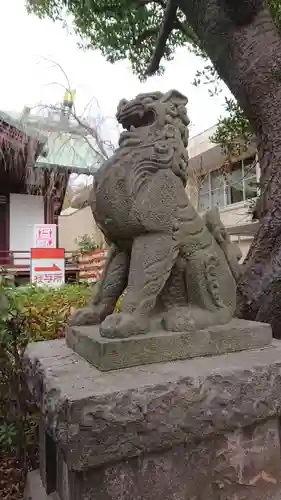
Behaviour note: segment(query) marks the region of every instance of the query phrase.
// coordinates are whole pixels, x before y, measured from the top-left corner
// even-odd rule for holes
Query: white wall
[[[33,228],[34,224],[40,224],[44,223],[44,200],[42,196],[38,196],[10,193],[10,251],[28,250],[28,252],[33,245]],[[21,261],[17,258],[16,264],[28,264],[28,261]]]

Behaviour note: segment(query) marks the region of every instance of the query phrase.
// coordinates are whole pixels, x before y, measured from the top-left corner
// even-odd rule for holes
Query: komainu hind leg
[[[107,337],[118,337],[123,338],[148,332],[150,325],[150,316],[155,307],[156,301],[164,286],[169,276],[178,254],[178,246],[172,234],[158,233],[153,233],[140,236],[135,239],[132,250],[128,285],[122,306],[121,313],[108,316],[102,324],[100,330],[102,336]]]
[[[231,320],[234,314],[236,301],[236,284],[232,274],[228,266],[225,262],[225,258],[221,254],[221,250],[216,249],[216,253],[200,251],[189,257],[185,270],[186,293],[187,303],[185,307],[180,304],[175,304],[174,308],[169,308],[163,317],[162,324],[164,329],[168,331],[188,331],[196,329],[201,329],[211,326],[226,324]]]
[[[69,318],[69,324],[73,326],[92,325],[100,324],[107,316],[113,313],[118,299],[123,292],[127,284],[129,265],[129,256],[123,252],[119,252],[114,246],[110,251],[102,279],[97,285],[98,289],[94,295],[90,307],[78,310]]]
[[[188,332],[216,325],[226,324],[231,320],[232,316],[227,307],[214,311],[207,310],[203,308],[192,306],[187,306],[185,307],[177,307],[168,311],[163,315],[162,326],[166,331],[177,332]]]

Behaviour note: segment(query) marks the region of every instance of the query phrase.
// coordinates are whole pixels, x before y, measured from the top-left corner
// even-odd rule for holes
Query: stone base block
[[[25,366],[28,383],[38,402],[42,416],[40,439],[40,472],[43,484],[49,495],[57,493],[59,500],[218,500],[281,500],[280,416],[281,412],[281,341],[274,341],[270,347],[217,356],[139,366],[115,371],[101,372],[67,347],[62,340],[30,344],[25,355]],[[40,494],[31,496],[32,500],[41,500]]]
[[[175,499],[180,500],[281,500],[279,436],[277,420],[270,420],[254,427],[242,429],[215,437],[210,440],[176,446],[171,449],[111,464],[107,464],[97,469],[90,469],[81,474],[68,471],[68,490],[64,492],[62,497],[56,493],[46,496],[38,471],[29,473],[27,482],[33,485],[31,496],[25,496],[25,500],[167,500]]]
[[[272,339],[271,329],[269,325],[262,323],[240,320],[235,318],[228,325],[215,326],[189,333],[167,332],[163,331],[122,339],[108,339],[101,337],[98,326],[82,327],[68,327],[66,334],[67,345],[94,366],[102,371],[114,370],[129,367],[154,363],[171,361],[210,355],[217,355],[232,352],[264,347],[270,344]]]

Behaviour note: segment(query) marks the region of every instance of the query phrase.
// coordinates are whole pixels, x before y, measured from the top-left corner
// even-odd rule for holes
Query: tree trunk
[[[279,171],[281,164],[281,39],[267,6],[260,0],[251,0],[252,6],[256,7],[256,14],[245,23],[233,19],[227,7],[233,0],[180,0],[180,7],[186,15],[188,21],[204,45],[206,51],[220,75],[236,98],[252,125],[257,136],[261,170],[262,204],[263,215],[258,232],[254,239],[244,266],[244,271],[238,287],[238,315],[247,318],[271,323],[275,336],[281,339],[281,178]],[[240,5],[248,0],[235,0],[235,7],[239,13]]]

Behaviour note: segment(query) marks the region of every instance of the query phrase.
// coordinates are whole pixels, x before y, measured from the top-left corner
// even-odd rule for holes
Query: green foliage
[[[85,234],[80,238],[76,239],[76,243],[78,246],[79,250],[81,253],[85,253],[93,251],[98,249],[99,247],[97,243],[95,241],[94,237],[88,236],[90,235]]]
[[[57,289],[29,286],[25,288],[18,288],[16,293],[18,294],[20,301],[22,312],[24,316],[24,328],[29,340],[29,341],[50,340],[63,336],[66,321],[72,310],[86,306],[89,301],[92,291],[90,287],[86,285],[76,284],[71,285],[66,285]]]
[[[26,427],[32,428],[32,419],[29,410],[30,403],[26,386],[23,376],[22,367],[22,355],[28,342],[28,338],[24,326],[24,318],[21,307],[19,297],[14,288],[8,285],[6,278],[1,275],[0,298],[1,296],[0,309],[0,415],[0,433],[1,453],[16,451],[19,458],[24,462],[29,443],[26,437],[30,434],[25,432]]]
[[[246,118],[240,106],[236,103],[234,99],[226,99],[226,110],[228,114],[225,118],[221,118],[218,124],[215,134],[210,139],[215,143],[219,144],[222,148],[223,152],[228,158],[231,157],[240,156],[241,152],[246,150],[250,143],[253,133],[249,122]]]
[[[88,303],[92,290],[87,285],[66,285],[56,290],[47,288],[30,286],[17,288],[10,286],[8,277],[1,275],[0,292],[0,449],[2,454],[15,454],[25,468],[30,464],[30,459],[35,466],[37,447],[37,441],[36,436],[38,420],[37,412],[26,384],[23,367],[23,355],[28,342],[60,338],[63,334],[67,318],[74,309],[83,307]]]
[[[4,421],[0,426],[0,449],[3,450],[10,450],[14,451],[16,442],[17,440],[17,430],[14,424],[12,423],[8,423]]]
[[[83,41],[83,48],[99,49],[109,62],[115,62],[126,58],[130,60],[133,70],[141,79],[145,79],[145,72],[155,47],[157,35],[163,18],[163,14],[166,1],[128,0],[106,0],[102,2],[95,0],[78,1],[74,0],[26,0],[28,11],[33,13],[40,17],[48,17],[54,20],[65,20],[66,14],[70,14],[76,31]],[[188,43],[189,49],[205,59],[206,63],[204,69],[196,72],[194,82],[196,86],[204,84],[209,86],[210,95],[216,95],[221,89],[219,76],[202,48],[202,42],[196,36],[183,15],[179,13],[177,26],[182,29],[175,29],[170,36],[166,48],[164,59],[171,60],[176,49]],[[229,136],[231,146],[235,142],[234,135],[248,133],[249,125],[238,105],[233,101],[230,117],[219,121],[219,129],[216,135],[216,140],[224,149],[226,145],[226,140]],[[269,6],[276,24],[281,32],[281,0],[269,0]],[[164,72],[162,66],[159,73]],[[228,102],[225,107],[230,107]]]
[[[64,21],[67,12],[71,16],[76,32],[82,39],[81,47],[86,49],[90,48],[100,50],[107,60],[113,63],[120,60],[129,59],[135,72],[143,79],[154,49],[160,25],[163,18],[163,9],[160,2],[146,2],[142,0],[106,0],[102,2],[95,0],[78,1],[74,0],[27,0],[28,11],[34,13],[41,18],[48,17],[54,20]],[[176,48],[185,45],[187,37],[193,39],[194,35],[187,25],[185,33],[178,31],[174,31],[168,41],[164,58],[170,61]],[[164,71],[162,66],[160,72]]]
[[[113,63],[120,60],[129,59],[135,72],[142,78],[152,55],[163,18],[166,1],[158,0],[105,0],[101,2],[97,0],[26,0],[28,12],[33,13],[40,18],[47,17],[55,21],[65,21],[69,14],[75,30],[82,40],[82,47],[100,50],[107,60]],[[193,32],[183,14],[179,10],[178,17],[178,22],[168,41],[164,58],[169,61],[177,48],[189,43],[189,48],[196,51],[201,56],[206,57],[201,42]],[[277,26],[281,27],[281,0],[270,0],[269,4]],[[208,60],[206,71],[196,75],[196,79],[206,76],[209,81],[213,81],[216,73]],[[212,74],[211,78],[207,76],[210,70]]]

